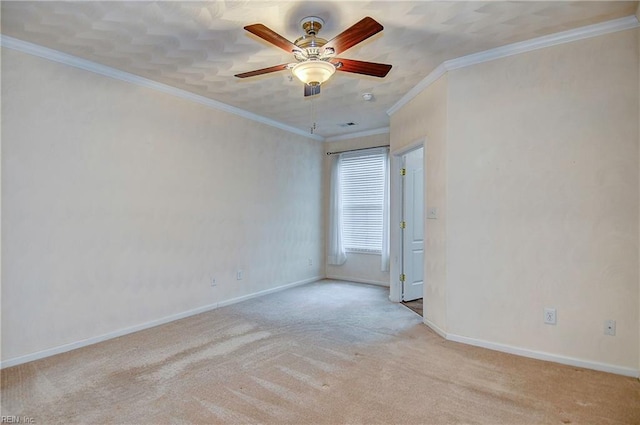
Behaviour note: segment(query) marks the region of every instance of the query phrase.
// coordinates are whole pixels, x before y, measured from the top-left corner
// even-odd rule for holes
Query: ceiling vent
[[[346,122],[348,123],[337,124],[341,127],[345,127],[344,128],[353,126],[357,126],[358,124],[354,122]]]

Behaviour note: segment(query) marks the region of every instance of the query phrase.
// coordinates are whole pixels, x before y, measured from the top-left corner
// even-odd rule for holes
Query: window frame
[[[351,253],[378,255],[383,254],[384,235],[385,181],[387,177],[388,155],[388,149],[373,148],[362,151],[345,153],[341,154],[340,170],[342,207],[343,242],[345,251]],[[373,225],[377,234],[372,238],[367,231],[353,231],[352,225],[354,220],[363,220],[365,227]],[[363,217],[367,212],[358,211],[357,202],[353,203],[354,193],[359,194],[360,210],[373,210],[374,219]],[[361,167],[356,170],[354,166],[366,167],[371,172],[375,172],[374,182],[371,181],[371,173],[363,172]],[[365,244],[367,239],[372,239],[374,246]],[[347,215],[351,215],[351,220],[348,219]],[[375,188],[375,193],[370,191]]]

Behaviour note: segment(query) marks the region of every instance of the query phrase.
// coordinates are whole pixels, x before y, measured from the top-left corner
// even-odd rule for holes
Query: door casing
[[[402,166],[402,156],[410,152],[423,146],[423,151],[424,177],[425,175],[424,187],[427,188],[426,174],[427,176],[427,170],[426,166],[428,153],[427,146],[427,138],[423,137],[406,146],[391,152],[390,199],[390,288],[389,299],[393,302],[401,302],[402,298],[402,282],[400,282],[400,276],[402,268],[402,235],[399,224],[402,219],[402,183],[400,173]],[[426,211],[426,191],[425,194],[425,205],[423,210]],[[425,226],[425,241],[427,237]],[[425,244],[425,259],[427,254]],[[427,283],[425,273],[425,286]]]

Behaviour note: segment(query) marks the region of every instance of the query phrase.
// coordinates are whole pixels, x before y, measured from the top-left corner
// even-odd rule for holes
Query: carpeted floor
[[[33,418],[34,424],[214,424],[444,424],[461,423],[494,424],[640,424],[640,382],[635,379],[529,359],[446,341],[422,324],[422,318],[400,305],[389,302],[386,288],[332,281],[322,281],[237,304],[84,348],[2,371],[2,414]]]

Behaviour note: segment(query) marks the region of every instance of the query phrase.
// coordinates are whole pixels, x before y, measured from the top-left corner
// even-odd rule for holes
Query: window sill
[[[351,250],[347,249],[345,250],[347,254],[357,254],[374,255],[381,256],[381,252],[369,251]]]

